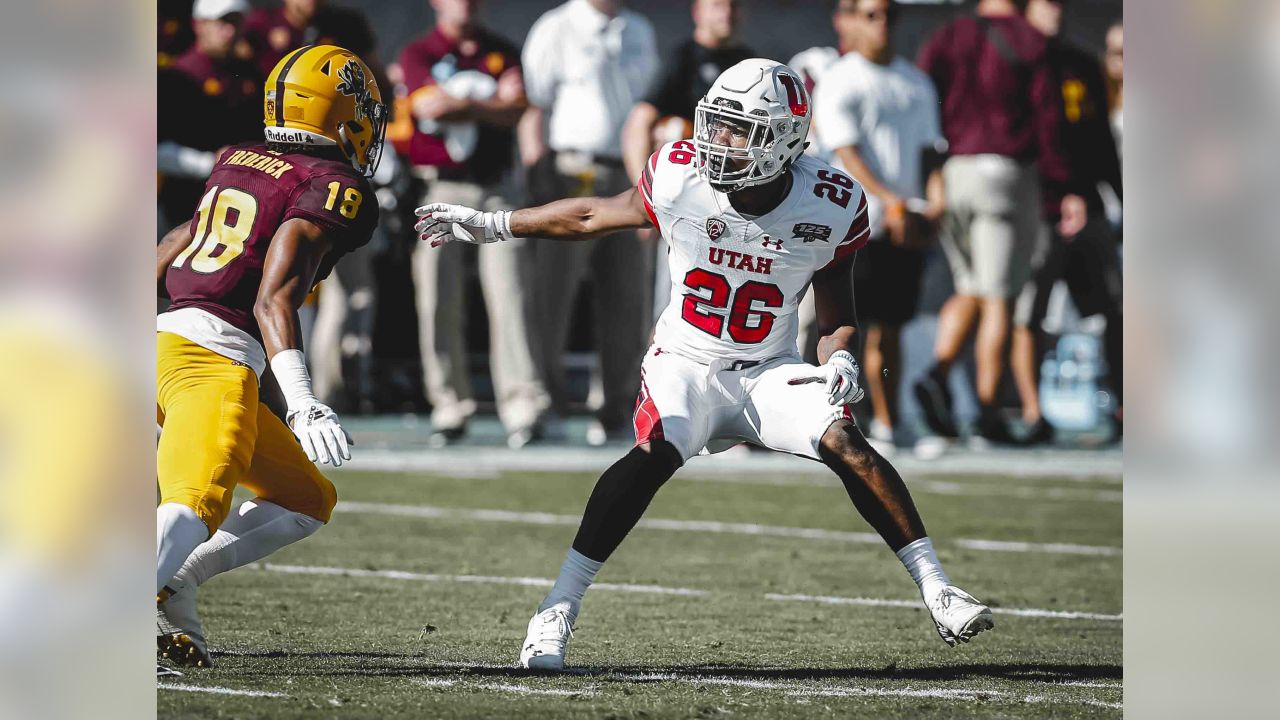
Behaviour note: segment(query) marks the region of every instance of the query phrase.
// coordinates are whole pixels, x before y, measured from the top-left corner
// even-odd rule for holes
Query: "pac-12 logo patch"
[[[706,222],[706,229],[709,239],[713,242],[718,242],[719,238],[723,235],[727,227],[726,223],[720,218],[709,218]]]
[[[832,230],[829,226],[811,223],[799,223],[793,226],[793,239],[802,239],[804,243],[809,243],[818,240],[825,242],[829,242]]]

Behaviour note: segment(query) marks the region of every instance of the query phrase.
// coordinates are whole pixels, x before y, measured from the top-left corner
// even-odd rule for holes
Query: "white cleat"
[[[211,667],[213,663],[203,633],[202,624],[197,613],[196,586],[174,579],[165,588],[157,598],[157,651],[158,659],[168,660],[179,666],[190,667]]]
[[[520,655],[520,665],[527,669],[560,671],[564,668],[564,659],[568,642],[573,635],[572,625],[573,619],[569,611],[568,603],[559,603],[535,614],[529,623],[525,640]]]
[[[935,597],[926,603],[939,634],[943,641],[953,647],[961,643],[966,643],[980,632],[991,629],[994,625],[991,610],[975,598],[957,587],[949,585],[941,590]]]

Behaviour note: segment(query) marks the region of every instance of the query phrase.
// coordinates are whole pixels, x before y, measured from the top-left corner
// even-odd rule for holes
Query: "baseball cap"
[[[195,0],[193,7],[192,16],[194,20],[217,20],[234,13],[247,14],[251,8],[247,0]]]

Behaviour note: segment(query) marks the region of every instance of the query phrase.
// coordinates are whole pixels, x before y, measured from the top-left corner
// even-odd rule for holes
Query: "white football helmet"
[[[699,174],[722,193],[766,183],[780,176],[805,149],[811,118],[811,105],[808,93],[799,74],[786,65],[768,59],[754,58],[740,62],[722,73],[698,104],[695,113],[694,139]],[[724,143],[724,130],[729,130],[736,137],[746,137],[745,146],[739,147]]]

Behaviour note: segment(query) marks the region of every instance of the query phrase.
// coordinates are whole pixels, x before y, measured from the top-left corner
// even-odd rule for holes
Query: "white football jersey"
[[[744,217],[732,207],[726,194],[715,191],[696,171],[693,142],[686,140],[665,145],[652,155],[637,186],[651,219],[668,243],[668,263],[672,284],[670,301],[657,324],[655,345],[706,364],[715,359],[758,360],[797,355],[797,309],[815,272],[859,249],[870,238],[863,188],[848,175],[815,158],[803,155],[792,164],[793,186],[778,208],[761,217]]]

